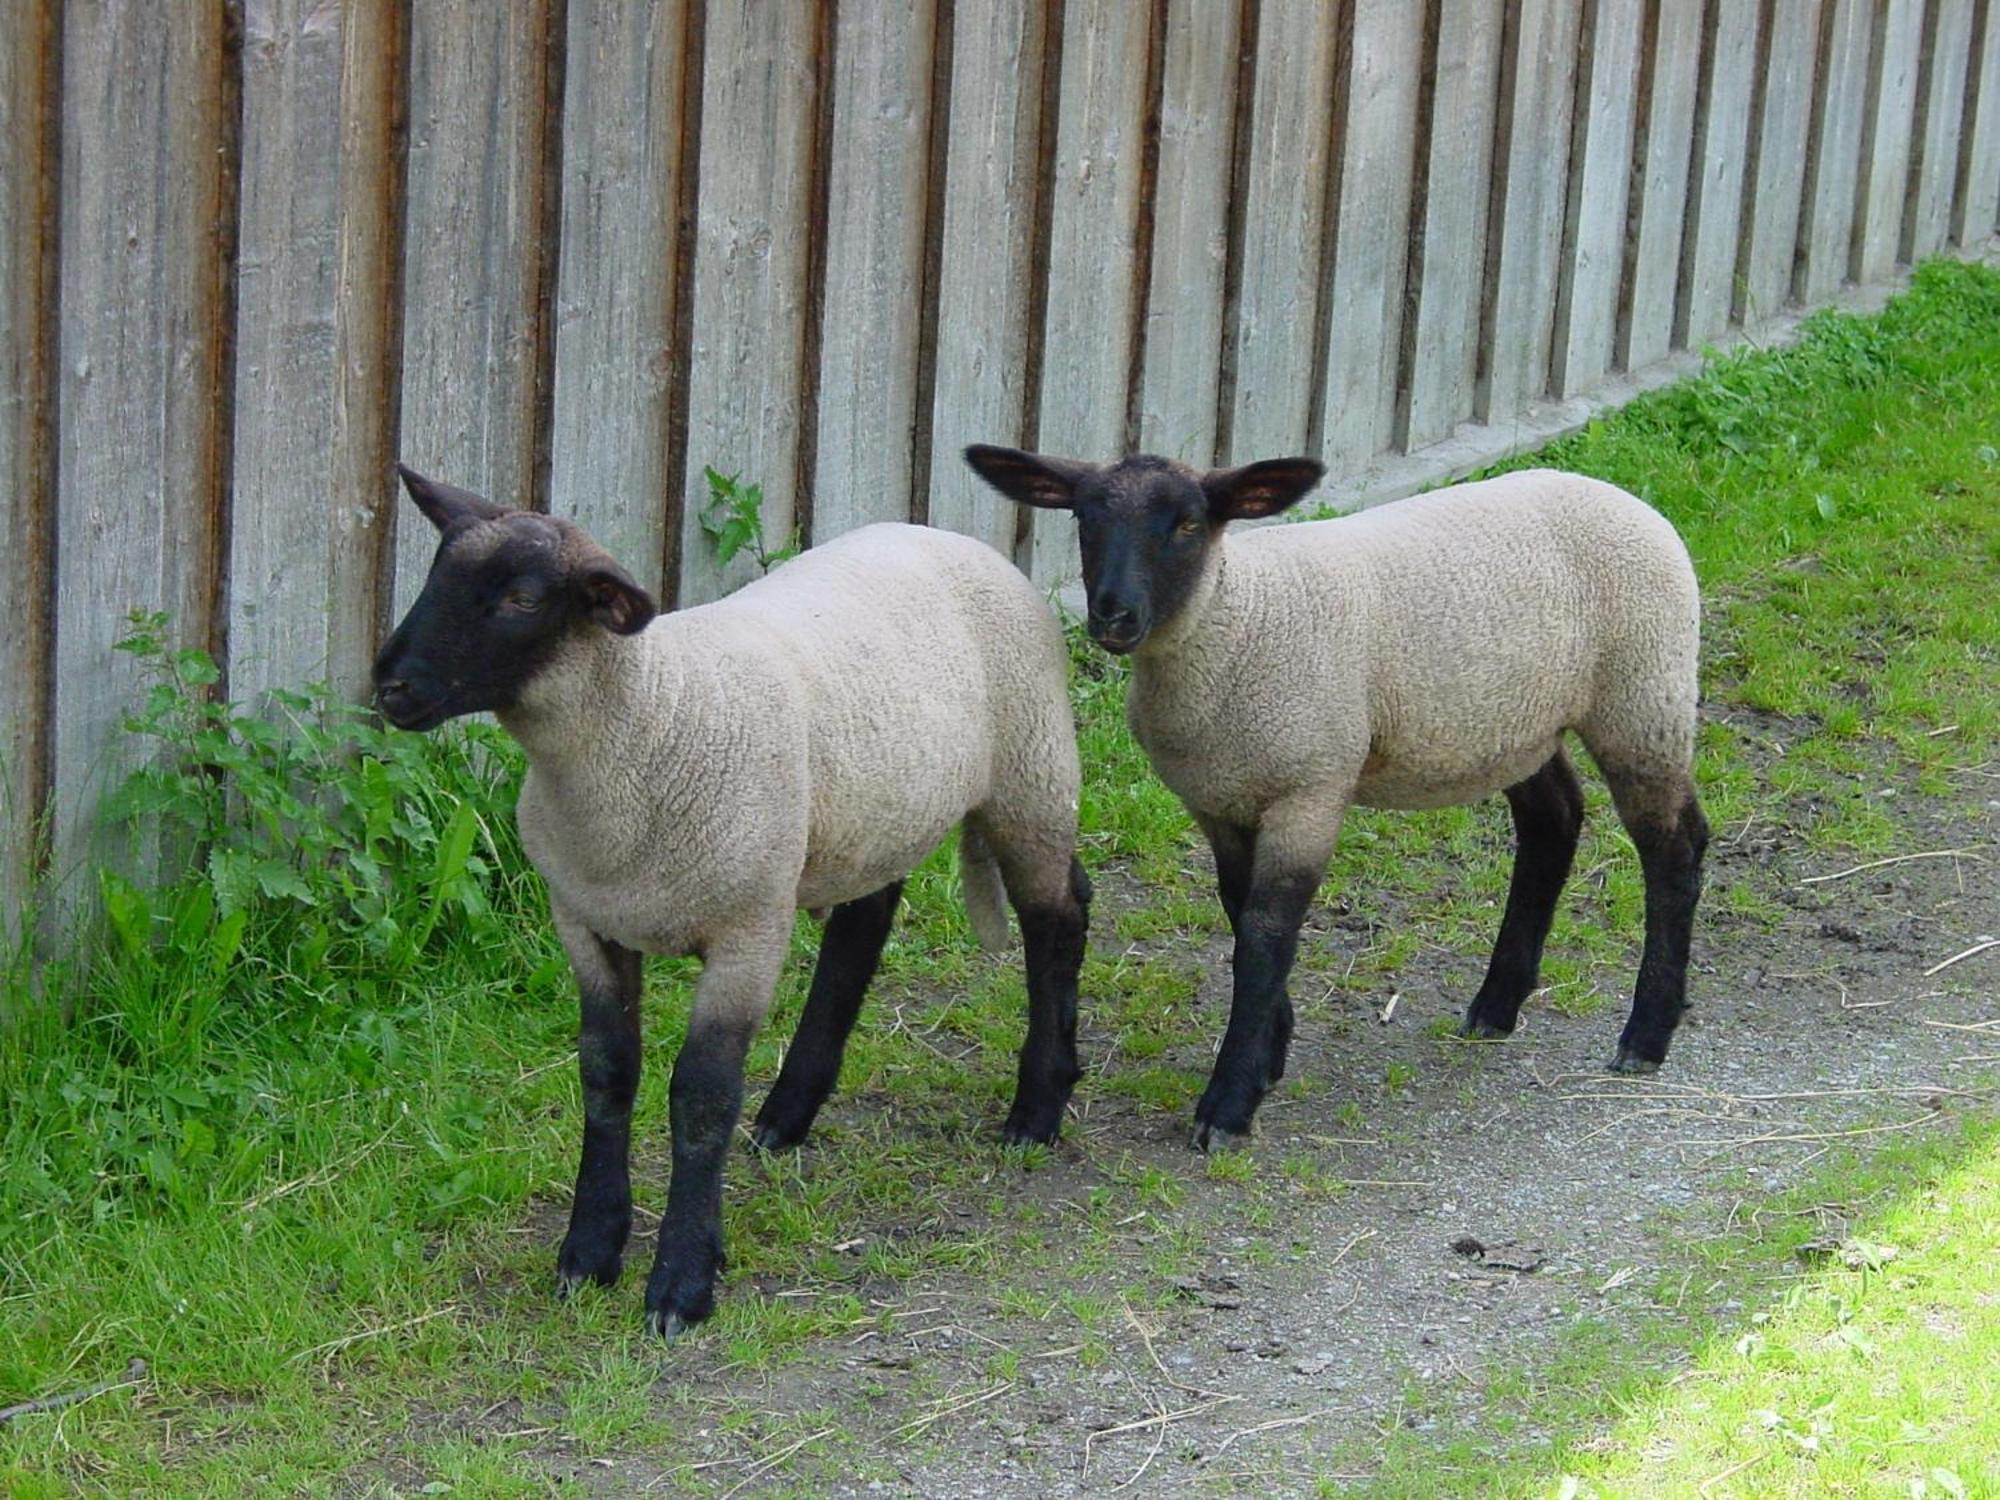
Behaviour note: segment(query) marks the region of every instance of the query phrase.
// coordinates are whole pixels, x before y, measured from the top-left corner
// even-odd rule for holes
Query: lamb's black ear
[[[626,571],[606,554],[600,552],[588,559],[579,574],[579,585],[591,618],[611,632],[622,635],[632,635],[645,628],[658,613],[654,600]]]
[[[987,445],[971,445],[963,452],[968,465],[986,482],[1010,500],[1040,508],[1071,509],[1075,488],[1099,467],[1082,461],[1026,453],[1017,449]]]
[[[508,508],[469,491],[426,478],[399,462],[397,470],[411,498],[425,516],[441,532],[456,522],[491,519],[507,513]]]
[[[1201,482],[1212,517],[1218,522],[1266,517],[1282,512],[1313,491],[1325,473],[1324,465],[1305,456],[1257,461],[1238,468],[1208,471]]]

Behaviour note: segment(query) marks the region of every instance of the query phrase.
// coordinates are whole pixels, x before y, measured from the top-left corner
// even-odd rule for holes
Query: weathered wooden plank
[[[1809,306],[1827,299],[1840,287],[1848,271],[1866,97],[1872,15],[1871,0],[1825,0],[1812,119],[1807,142],[1806,183],[1794,284],[1795,299]]]
[[[1908,180],[1924,11],[1924,0],[1876,0],[1852,243],[1848,268],[1850,278],[1862,286],[1888,279],[1896,264]]]
[[[1687,202],[1700,53],[1701,0],[1654,0],[1642,49],[1640,114],[1634,142],[1634,189],[1628,208],[1628,252],[1621,298],[1617,355],[1622,368],[1639,369],[1662,358],[1672,345],[1680,251]]]
[[[931,523],[979,537],[1012,556],[1018,509],[975,479],[958,455],[967,444],[981,442],[1015,445],[1027,439],[1028,357],[1045,8],[1034,0],[959,0],[953,20],[951,97],[939,277],[937,347],[932,413]]]
[[[1435,27],[1425,154],[1416,188],[1422,208],[1412,232],[1412,255],[1404,336],[1404,375],[1398,437],[1399,445],[1410,450],[1442,438],[1473,412],[1477,333],[1480,319],[1493,138],[1503,24],[1502,7],[1493,0],[1434,0],[1429,26]]]
[[[2000,4],[1993,0],[1977,0],[1976,35],[1971,51],[1952,225],[1952,241],[1961,248],[1979,245],[2000,226]]]
[[[820,542],[865,522],[910,518],[923,271],[929,132],[936,0],[885,0],[880,4],[839,7],[835,59],[812,540]]]
[[[1758,64],[1761,71],[1756,115],[1752,123],[1733,317],[1750,327],[1777,314],[1790,299],[1806,178],[1805,169],[1822,0],[1769,0],[1766,45]]]
[[[407,34],[396,0],[356,0],[343,9],[341,87],[338,108],[340,162],[337,259],[334,282],[334,382],[329,464],[327,675],[335,689],[351,699],[365,695],[372,657],[389,621],[389,564],[401,498],[392,470],[397,451],[401,356],[400,239],[402,178],[398,141],[405,121],[403,82]]]
[[[401,441],[405,460],[424,472],[517,506],[539,505],[537,463],[547,299],[545,133],[555,120],[548,91],[549,0],[492,7],[475,0],[425,0],[411,15]],[[403,610],[419,591],[435,547],[435,534],[412,506],[403,505],[397,530],[395,609]]]
[[[340,157],[323,146],[328,120],[339,118],[341,7],[316,0],[250,0],[243,9],[241,158],[229,607],[231,692],[249,702],[271,687],[297,687],[326,673],[331,506],[325,500],[333,429],[334,281],[337,262]]]
[[[1973,19],[1972,0],[1930,0],[1924,26],[1911,176],[1905,207],[1899,254],[1909,263],[1936,254],[1946,244],[1954,198]]]
[[[1510,24],[1511,55],[1504,59],[1500,118],[1502,129],[1491,212],[1499,217],[1488,233],[1488,265],[1474,412],[1481,422],[1502,421],[1547,392],[1565,194],[1569,169],[1575,76],[1581,21],[1582,0],[1522,0]]]
[[[1644,0],[1587,0],[1579,45],[1579,81],[1569,171],[1563,245],[1551,351],[1551,388],[1558,396],[1569,397],[1595,387],[1609,370],[1613,357],[1631,168],[1635,101]]]
[[[1231,413],[1223,462],[1232,463],[1303,452],[1309,439],[1328,170],[1329,125],[1339,5],[1266,5],[1259,21],[1247,160],[1240,289],[1236,305]]]
[[[1071,0],[1065,5],[1059,110],[1053,167],[1049,262],[1036,442],[1045,451],[1100,460],[1115,458],[1123,440],[1134,299],[1138,282],[1136,238],[1150,8],[1119,0]],[[1074,524],[1065,513],[1034,513],[1029,560],[1033,578],[1046,584],[1076,576]]]
[[[688,0],[569,0],[565,64],[560,266],[554,317],[555,352],[549,508],[580,521],[649,589],[658,594],[679,476],[668,472],[668,411],[677,362],[673,339]]]
[[[8,166],[0,175],[0,594],[8,603],[0,612],[0,943],[10,946],[21,936],[17,922],[32,881],[36,826],[44,802],[48,772],[45,741],[50,633],[48,571],[52,564],[52,276],[54,181],[57,145],[53,131],[55,11],[47,4],[13,6],[8,25],[0,31],[0,152]]]
[[[1140,448],[1204,467],[1214,461],[1228,225],[1228,204],[1241,6],[1209,0],[1171,0],[1167,10],[1153,245],[1138,423]]]
[[[1728,327],[1735,298],[1735,272],[1741,235],[1744,176],[1759,37],[1759,0],[1711,0],[1706,21],[1699,105],[1690,162],[1687,221],[1684,229],[1681,279],[1676,304],[1674,339],[1676,346],[1696,348],[1720,335]]]
[[[712,0],[705,23],[700,181],[690,352],[687,472],[682,485],[681,602],[711,600],[755,574],[754,563],[742,557],[724,571],[699,523],[707,499],[704,466],[762,485],[767,537],[775,546],[792,530],[799,473],[802,393],[807,389],[806,332],[817,51],[828,15],[825,2],[768,4],[759,0]]]
[[[53,751],[55,807],[54,870],[70,880],[95,858],[119,859],[124,845],[96,836],[94,798],[132,765],[133,747],[118,731],[122,713],[141,693],[142,675],[130,658],[113,652],[132,608],[169,610],[180,644],[211,645],[221,502],[224,208],[228,159],[224,152],[224,19],[221,9],[74,0],[64,7],[59,291],[61,311]]]
[[[1360,4],[1354,8],[1352,39],[1345,60],[1346,119],[1343,135],[1339,201],[1329,210],[1335,242],[1330,278],[1326,376],[1320,426],[1322,458],[1336,476],[1360,467],[1389,448],[1394,439],[1400,346],[1423,52],[1424,6]]]

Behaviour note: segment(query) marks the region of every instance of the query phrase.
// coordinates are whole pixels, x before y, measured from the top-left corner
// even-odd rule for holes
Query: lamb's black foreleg
[[[581,929],[565,926],[562,932],[580,983],[581,1017],[578,1051],[585,1114],[582,1151],[569,1226],[558,1256],[558,1290],[565,1296],[586,1280],[609,1286],[617,1280],[631,1221],[629,1162],[630,1120],[641,1067],[640,1010],[642,955]]]
[[[809,994],[779,1076],[759,1110],[751,1139],[759,1149],[776,1150],[796,1145],[805,1138],[817,1114],[836,1084],[846,1045],[893,924],[903,885],[899,880],[869,895],[836,907],[827,920]]]
[[[1484,982],[1467,1011],[1461,1034],[1489,1039],[1507,1036],[1516,1028],[1520,1006],[1537,985],[1541,958],[1558,898],[1572,865],[1584,820],[1583,791],[1565,752],[1559,749],[1535,774],[1506,789],[1516,834],[1516,853],[1506,908]]]
[[[1219,895],[1235,937],[1241,939],[1243,913],[1253,878],[1256,837],[1256,828],[1202,815],[1198,820],[1209,841],[1217,869]],[[1287,989],[1281,988],[1272,1010],[1267,1087],[1283,1079],[1289,1046],[1294,1028],[1294,1013]]]

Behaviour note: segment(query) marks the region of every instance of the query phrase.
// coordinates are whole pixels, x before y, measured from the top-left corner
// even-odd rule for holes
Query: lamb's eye
[[[1201,520],[1194,518],[1189,518],[1181,521],[1176,528],[1176,534],[1182,537],[1193,537],[1199,535],[1204,529]]]
[[[522,591],[513,591],[504,596],[503,603],[510,610],[520,613],[532,613],[540,608],[542,601],[539,596]]]

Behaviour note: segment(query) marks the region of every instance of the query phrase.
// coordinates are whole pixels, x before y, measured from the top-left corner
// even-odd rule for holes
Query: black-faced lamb
[[[1074,1035],[1089,886],[1075,857],[1079,770],[1060,627],[1024,575],[980,541],[909,525],[870,525],[807,553],[721,602],[659,616],[649,595],[574,522],[506,507],[402,469],[409,495],[443,535],[423,591],[374,663],[378,704],[392,724],[423,731],[457,715],[490,709],[528,755],[517,815],[525,850],[548,884],[554,921],[580,985],[584,1133],[573,1211],[558,1257],[559,1289],[616,1280],[631,1219],[628,1133],[640,1065],[641,955],[697,953],[704,962],[670,1089],[673,1173],[645,1302],[649,1327],[667,1337],[710,1314],[721,1254],[720,1196],[724,1159],[740,1113],[746,1050],[769,1005],[799,908],[831,908],[799,1031],[754,1125],[753,1142],[769,1150],[801,1141],[836,1079],[844,1045],[890,929],[905,875],[960,822],[966,901],[983,942],[1005,939],[1002,885],[1022,923],[1030,1010],[1007,1140],[1053,1141],[1078,1074]]]
[[[1542,948],[1579,839],[1584,801],[1563,741],[1573,731],[1599,765],[1640,857],[1646,892],[1645,940],[1631,1012],[1610,1066],[1631,1074],[1658,1068],[1683,1010],[1692,919],[1708,832],[1690,774],[1696,726],[1699,593],[1686,549],[1668,522],[1632,495],[1592,478],[1543,470],[1461,485],[1334,520],[1225,533],[1229,521],[1277,515],[1313,489],[1323,467],[1299,457],[1204,473],[1146,455],[1107,466],[977,445],[965,457],[1000,493],[1027,505],[1072,510],[1077,521],[1091,635],[1105,650],[1133,657],[1127,715],[1156,772],[1186,805],[1210,842],[1235,940],[1232,1012],[1209,1085],[1197,1109],[1193,1144],[1201,1150],[1247,1132],[1261,1097],[1282,1074],[1294,1017],[1286,988],[1302,918],[1330,860],[1347,805],[1411,809],[1461,804],[1505,792],[1518,840],[1510,891],[1489,969],[1465,1016],[1465,1034],[1493,1039],[1513,1032],[1522,1002],[1536,988]]]

